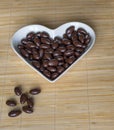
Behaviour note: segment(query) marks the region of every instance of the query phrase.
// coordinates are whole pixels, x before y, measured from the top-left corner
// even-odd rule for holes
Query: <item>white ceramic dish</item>
[[[88,52],[93,46],[95,42],[95,33],[93,29],[89,26],[86,24],[79,22],[68,22],[70,23],[66,23],[62,25],[55,29],[50,29],[44,26],[40,25],[30,25],[23,27],[16,32],[15,33],[12,38],[11,41],[11,46],[15,53],[28,65],[39,74],[50,82],[53,83],[56,81],[62,76],[75,64],[86,54],[88,53]],[[64,35],[66,29],[72,25],[75,26],[76,31],[78,28],[82,28],[86,30],[90,35],[91,36],[91,40],[83,55],[82,55],[67,69],[60,75],[54,80],[52,81],[47,78],[35,68],[31,65],[29,61],[25,59],[21,56],[17,47],[17,46],[24,37],[26,37],[26,35],[30,32],[37,32],[42,31],[40,32],[44,31],[49,33],[50,37],[54,38],[56,36],[61,36],[59,37],[63,36],[63,33]]]

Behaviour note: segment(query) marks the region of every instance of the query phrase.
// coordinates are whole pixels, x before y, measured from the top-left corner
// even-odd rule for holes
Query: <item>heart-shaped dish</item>
[[[52,83],[56,81],[62,76],[75,64],[92,48],[95,42],[95,33],[93,29],[89,26],[86,24],[79,22],[68,22],[70,23],[66,23],[62,25],[55,29],[50,29],[44,26],[40,25],[30,25],[23,27],[16,32],[15,33],[12,38],[11,41],[11,46],[15,53],[27,64],[34,70],[38,73],[43,77],[48,80],[48,81]],[[17,46],[24,37],[26,37],[26,35],[30,32],[40,32],[44,31],[48,33],[50,36],[50,37],[54,39],[54,37],[58,36],[62,37],[68,27],[70,27],[71,26],[75,26],[76,31],[78,28],[82,28],[87,31],[87,34],[88,32],[91,38],[91,40],[86,49],[84,53],[74,62],[73,63],[73,64],[68,67],[63,73],[59,75],[56,79],[52,80],[49,79],[45,76],[33,66],[31,65],[30,61],[27,60],[23,58],[19,51],[19,48],[18,50]]]

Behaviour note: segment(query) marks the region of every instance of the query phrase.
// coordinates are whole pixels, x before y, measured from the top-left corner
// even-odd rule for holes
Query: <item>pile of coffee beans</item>
[[[22,111],[21,109],[15,109],[11,110],[8,114],[9,117],[15,117],[21,114],[23,109],[24,112],[29,114],[33,113],[33,109],[34,105],[33,97],[29,96],[32,95],[36,95],[40,93],[41,91],[41,89],[39,88],[35,88],[30,90],[29,93],[22,93],[22,90],[20,86],[18,86],[14,88],[14,91],[17,96],[20,96],[20,104],[22,104],[22,105],[26,103],[26,105],[22,106]],[[6,103],[8,106],[15,107],[17,104],[16,100],[12,99],[10,99],[6,101]]]
[[[38,33],[30,32],[23,40],[22,38],[20,45],[19,43],[18,48],[22,56],[30,61],[31,61],[31,63],[34,67],[48,78],[48,79],[53,80],[55,79],[64,71],[75,61],[85,52],[85,50],[90,42],[91,38],[89,34],[82,28],[78,28],[76,31],[74,26],[70,26],[70,27],[66,29],[65,34],[63,34],[63,37],[56,37],[53,39],[51,38],[47,32],[36,32]]]

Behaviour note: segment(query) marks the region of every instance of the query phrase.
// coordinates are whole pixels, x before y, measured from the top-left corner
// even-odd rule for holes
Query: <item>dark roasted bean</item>
[[[38,61],[32,61],[32,64],[35,68],[39,69],[40,67],[40,62]]]
[[[53,56],[56,57],[61,55],[61,52],[59,50],[55,50],[57,51],[54,51]]]
[[[35,95],[39,94],[41,91],[41,89],[39,88],[33,88],[35,89],[31,89],[29,92],[30,94]]]
[[[66,51],[66,47],[64,46],[59,46],[58,50],[63,53]]]
[[[23,57],[28,58],[29,56],[28,52],[23,49],[20,49],[20,51]]]
[[[18,49],[24,49],[24,46],[22,45],[18,45]]]
[[[65,56],[70,56],[74,54],[74,51],[70,50],[68,50],[65,52],[64,53]]]
[[[79,40],[83,45],[84,41],[84,35],[80,34],[82,35],[79,35]]]
[[[52,60],[52,55],[49,53],[45,53],[44,55],[44,59],[50,60],[51,58]]]
[[[50,45],[46,44],[42,44],[41,43],[40,48],[45,49],[51,48],[50,47]]]
[[[55,43],[61,44],[62,43],[62,39],[59,37],[55,37],[54,40]]]
[[[58,64],[58,60],[54,59],[51,59],[48,63],[49,66],[57,66]]]
[[[87,33],[84,29],[80,28],[77,30],[77,31],[79,35],[82,34],[86,35]]]
[[[62,73],[64,71],[64,67],[62,66],[57,66],[57,71],[58,73]]]
[[[44,70],[43,73],[46,77],[50,78],[51,76],[51,74],[48,70]]]
[[[74,31],[75,27],[73,26],[69,26],[71,27],[67,28],[66,33],[68,38],[71,38],[71,36]]]
[[[56,72],[56,68],[54,67],[50,67],[52,66],[46,68],[51,72]]]
[[[70,40],[65,38],[65,39],[62,40],[62,43],[65,45],[70,45],[71,43],[71,41]]]
[[[46,60],[43,60],[43,67],[48,67],[48,62],[50,61]]]
[[[40,55],[37,53],[33,53],[33,59],[35,60],[39,60],[40,59]]]
[[[66,59],[66,62],[70,64],[72,64],[74,62],[75,58],[74,56],[70,56],[70,57]]]
[[[59,61],[58,65],[60,65],[58,66],[64,65],[64,61]]]
[[[51,43],[50,39],[46,38],[41,38],[41,42],[44,44],[50,45]]]
[[[64,60],[63,56],[58,56],[55,58],[59,61],[63,61]]]
[[[23,106],[22,109],[24,112],[29,114],[33,113],[33,108],[32,108],[28,106]]]
[[[78,58],[80,55],[80,53],[79,52],[75,52],[75,56]]]
[[[68,68],[69,66],[68,62],[67,64],[66,62],[63,66],[65,67],[63,68]]]
[[[76,48],[76,52],[79,52],[81,53],[85,50],[82,48],[78,48],[80,47]]]
[[[54,74],[53,72],[51,78],[52,80],[56,78],[57,78],[59,74],[56,72]]]
[[[28,98],[27,101],[28,106],[31,108],[33,108],[34,104],[33,98]]]
[[[20,86],[18,86],[14,88],[14,91],[17,96],[20,96],[22,94],[22,90]]]
[[[34,41],[35,44],[39,47],[41,43],[40,39],[38,37],[34,37],[33,41]]]
[[[8,106],[16,106],[17,105],[16,101],[12,100],[7,100],[6,103]]]
[[[27,97],[28,98],[26,94],[25,93],[21,95],[20,99],[20,103],[23,104],[27,101]]]
[[[33,33],[35,32],[31,32],[27,34],[27,39],[33,39],[35,34]]]
[[[58,48],[58,43],[54,43],[53,42],[52,47],[54,50]]]
[[[18,116],[22,113],[21,110],[13,110],[9,112],[8,115],[10,117],[14,117]]]
[[[22,39],[21,42],[24,46],[25,45],[28,43],[28,40],[26,39]]]
[[[42,38],[49,38],[49,34],[46,32],[42,32],[41,35]]]
[[[75,50],[75,46],[73,45],[68,45],[65,47],[69,50],[73,50],[71,51]]]

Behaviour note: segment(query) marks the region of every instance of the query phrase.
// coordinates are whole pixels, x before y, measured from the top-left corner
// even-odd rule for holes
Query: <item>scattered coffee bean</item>
[[[24,112],[29,114],[33,113],[33,108],[28,106],[23,106],[22,109]]]
[[[22,90],[20,86],[18,86],[14,88],[14,91],[17,96],[20,96],[22,94]]]
[[[25,93],[21,95],[20,99],[20,103],[23,104],[27,101],[28,98],[26,94]]]
[[[28,98],[27,101],[28,106],[31,108],[33,108],[34,105],[33,98]]]
[[[8,106],[16,106],[17,105],[16,101],[12,100],[7,100],[6,103]]]
[[[35,89],[31,89],[29,92],[30,94],[35,95],[39,94],[41,91],[41,89],[39,88],[33,88]]]
[[[38,33],[32,32],[28,33],[26,37],[22,39],[19,45],[18,44],[18,48],[23,57],[28,59],[33,66],[48,78],[52,80],[53,80],[56,78],[76,60],[84,53],[89,44],[91,40],[91,36],[89,35],[87,31],[82,28],[75,29],[75,26],[72,25],[65,30],[65,32],[62,37],[58,37],[57,35],[54,39],[51,38],[47,32],[36,32]]]
[[[20,115],[22,113],[21,110],[13,110],[9,112],[8,115],[10,117],[16,117]]]

